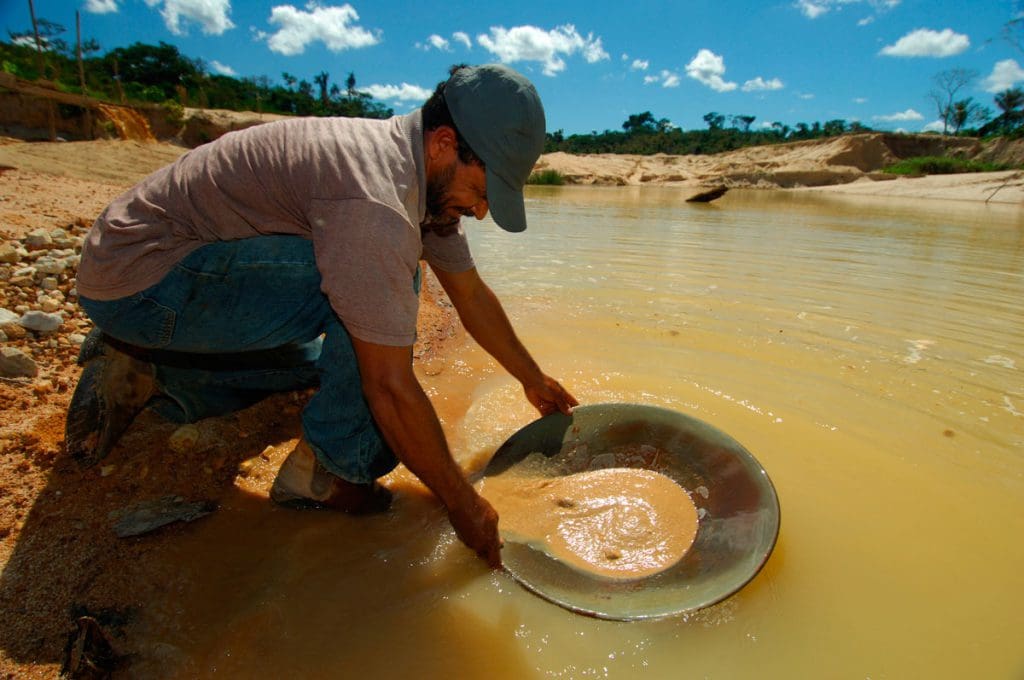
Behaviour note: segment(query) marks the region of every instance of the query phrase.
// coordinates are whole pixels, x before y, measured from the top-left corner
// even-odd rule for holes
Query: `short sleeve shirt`
[[[386,120],[339,118],[298,118],[273,122],[227,134],[212,143],[193,149],[114,200],[99,217],[85,240],[77,282],[79,293],[95,300],[110,300],[135,294],[159,282],[181,259],[206,243],[268,235],[295,235],[311,239],[324,293],[350,333],[364,341],[405,347],[414,341],[418,301],[411,284],[420,258],[445,271],[460,272],[475,266],[462,228],[452,236],[421,235],[420,225],[425,215],[425,174],[420,111]]]

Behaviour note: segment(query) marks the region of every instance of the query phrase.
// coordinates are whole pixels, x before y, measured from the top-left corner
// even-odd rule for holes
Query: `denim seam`
[[[151,303],[161,309],[165,311],[159,328],[157,341],[160,347],[168,345],[172,339],[176,322],[176,314],[175,310],[167,306],[152,298],[139,294],[139,300]]]

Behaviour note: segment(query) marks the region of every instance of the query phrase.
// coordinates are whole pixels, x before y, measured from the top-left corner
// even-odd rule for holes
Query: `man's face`
[[[442,236],[446,236],[456,232],[461,217],[469,215],[482,220],[488,211],[486,195],[486,172],[480,164],[466,164],[457,159],[449,165],[439,170],[427,182],[426,217],[421,226]]]

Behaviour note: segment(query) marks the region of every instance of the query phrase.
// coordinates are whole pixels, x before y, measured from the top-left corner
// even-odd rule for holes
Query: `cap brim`
[[[510,232],[522,232],[527,228],[524,200],[522,188],[516,188],[487,168],[487,198],[489,209],[494,220],[500,227]]]

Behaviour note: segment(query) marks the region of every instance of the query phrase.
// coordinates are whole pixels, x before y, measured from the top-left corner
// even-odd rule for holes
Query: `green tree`
[[[977,77],[977,72],[971,69],[955,68],[937,73],[933,78],[934,88],[930,91],[928,96],[934,103],[938,117],[943,121],[943,134],[948,134],[950,128],[953,124],[953,118],[956,113],[954,109],[957,94],[963,89],[969,86]]]
[[[708,126],[709,130],[720,130],[724,127],[725,116],[716,112],[709,112],[703,116],[703,119]]]
[[[972,123],[982,123],[991,116],[987,108],[973,101],[969,96],[968,98],[954,102],[950,109],[949,117],[950,125],[952,125],[954,135],[959,134],[962,129]]]
[[[1001,112],[994,122],[999,129],[1008,132],[1013,131],[1024,122],[1024,88],[1014,87],[997,94],[994,99],[995,103]]]
[[[730,117],[735,128],[745,133],[749,131],[750,127],[756,118],[756,116],[748,115],[734,115]]]
[[[652,132],[656,129],[657,124],[653,115],[649,110],[639,114],[631,114],[626,121],[622,123],[622,127],[627,133],[646,132]]]
[[[320,103],[326,107],[329,102],[328,86],[329,74],[325,70],[314,76],[314,82],[320,87]]]
[[[176,95],[176,86],[181,85],[189,89],[196,88],[203,75],[200,61],[184,57],[175,46],[162,42],[155,46],[137,42],[127,47],[113,49],[104,57],[104,61],[113,72],[113,63],[116,59],[120,77],[123,83],[135,86],[125,88],[136,94],[142,91],[161,92],[164,99],[173,99]]]

